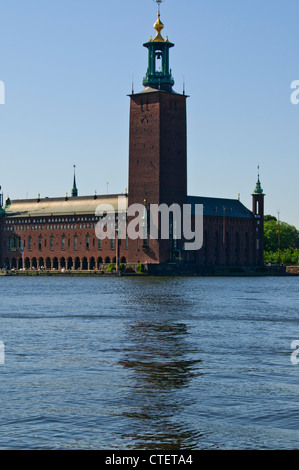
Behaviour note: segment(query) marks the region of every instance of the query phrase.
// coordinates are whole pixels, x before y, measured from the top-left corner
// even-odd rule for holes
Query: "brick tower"
[[[172,88],[174,83],[169,65],[169,51],[174,45],[167,38],[163,39],[161,32],[164,26],[160,19],[160,11],[155,25],[156,37],[143,45],[148,49],[148,67],[146,75],[143,81],[144,89],[139,93],[130,95],[130,126],[129,149],[129,206],[136,203],[145,205],[147,212],[147,223],[149,228],[151,214],[149,210],[150,204],[165,204],[169,207],[174,203],[181,206],[187,202],[187,159],[186,126],[186,95],[174,92]],[[181,259],[183,241],[172,237],[174,227],[173,218],[170,212],[169,221],[169,228],[170,236],[168,240],[160,239],[161,224],[159,220],[158,231],[159,235],[158,239],[152,239],[149,235],[143,239],[129,240],[129,248],[128,261],[134,263],[161,263]]]
[[[256,261],[255,259],[257,265],[264,265],[264,199],[265,195],[261,186],[259,175],[258,172],[258,179],[254,191],[252,195],[252,210],[253,214],[256,218],[256,234],[255,232],[256,240]]]

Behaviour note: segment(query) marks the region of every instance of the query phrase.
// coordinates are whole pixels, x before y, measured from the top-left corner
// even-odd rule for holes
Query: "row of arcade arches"
[[[105,264],[116,263],[116,257],[111,258],[107,256],[106,258],[98,257],[97,258],[93,257],[89,258],[85,257],[82,258],[78,257],[60,257],[62,258],[55,257],[51,258],[49,257],[45,258],[41,257],[37,258],[36,257],[28,258],[30,257],[22,258],[11,258],[13,259],[6,258],[5,263],[5,268],[10,270],[14,269],[18,270],[23,269],[35,269],[58,270],[64,269],[67,270],[100,270]],[[127,263],[126,258],[122,257],[119,263]]]

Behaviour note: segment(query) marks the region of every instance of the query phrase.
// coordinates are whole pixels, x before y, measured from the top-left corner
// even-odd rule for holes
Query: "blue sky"
[[[129,95],[131,91],[133,75],[135,91],[141,91],[147,64],[147,50],[141,46],[154,32],[153,27],[158,9],[151,0],[104,1],[96,0],[17,0],[0,3],[0,79],[6,85],[6,104],[0,106],[0,180],[4,193],[14,199],[41,196],[63,196],[71,191],[73,163],[76,167],[79,195],[107,193],[118,193],[124,192],[128,184]],[[259,163],[262,186],[266,195],[266,212],[276,215],[279,209],[281,219],[299,227],[298,190],[299,164],[299,105],[290,104],[291,82],[299,79],[298,26],[299,0],[270,0],[243,2],[232,0],[166,0],[161,9],[161,18],[165,26],[164,33],[176,46],[171,51],[171,66],[177,92],[182,92],[184,79],[188,98],[188,193],[192,195],[237,198],[240,192],[242,202],[251,209],[251,194],[255,186]]]

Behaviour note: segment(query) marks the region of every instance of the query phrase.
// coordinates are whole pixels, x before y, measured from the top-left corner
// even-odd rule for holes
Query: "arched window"
[[[70,270],[73,268],[73,260],[70,256],[67,261],[67,269]]]
[[[90,270],[94,270],[96,266],[95,258],[93,256],[91,259],[90,257],[89,266]]]
[[[86,257],[85,256],[82,260],[82,268],[83,270],[87,270],[88,268],[88,261]]]
[[[90,242],[90,237],[88,233],[86,236],[86,247],[85,245],[86,250],[89,250]]]
[[[75,259],[75,270],[76,270],[80,269],[81,265],[79,256],[78,258],[77,256]]]
[[[61,248],[63,252],[65,249],[65,236],[63,233],[61,240]]]
[[[76,233],[74,236],[74,241],[73,239],[74,243],[74,251],[77,251],[77,245],[78,239]]]

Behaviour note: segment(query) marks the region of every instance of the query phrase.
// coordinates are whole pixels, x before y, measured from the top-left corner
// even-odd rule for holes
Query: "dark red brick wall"
[[[190,252],[189,257],[190,261],[204,265],[233,266],[252,266],[260,264],[258,261],[258,252],[256,249],[256,224],[254,219],[250,218],[226,218],[225,223],[223,217],[215,217],[205,216],[203,225],[204,239],[203,248],[196,252]]]

